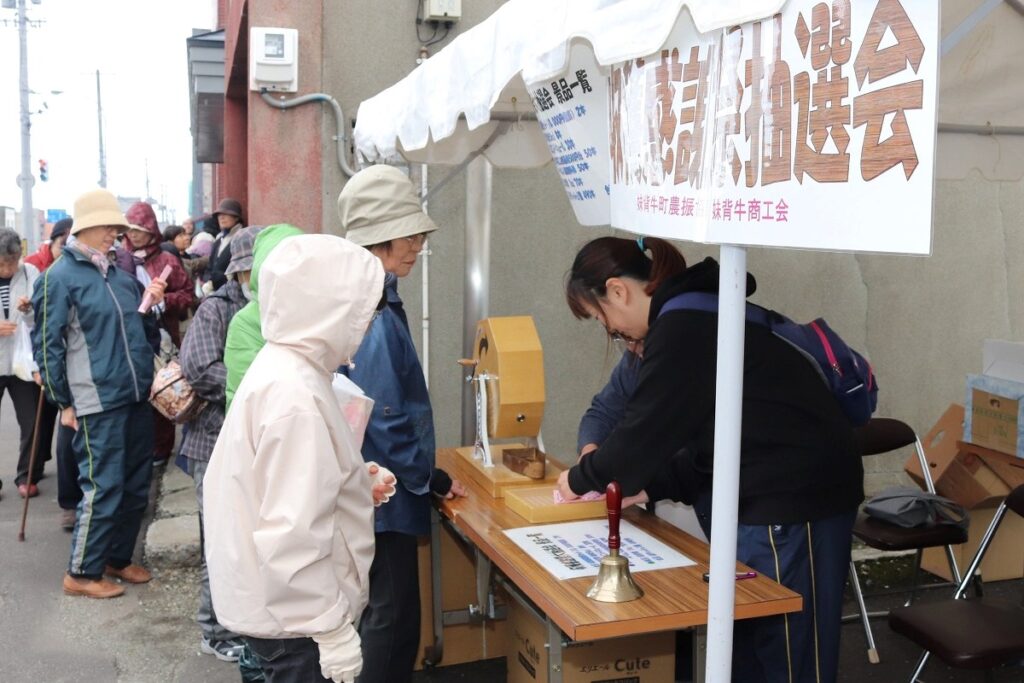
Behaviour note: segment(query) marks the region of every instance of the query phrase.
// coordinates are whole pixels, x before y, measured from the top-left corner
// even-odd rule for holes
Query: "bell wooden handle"
[[[618,482],[612,481],[607,485],[606,492],[606,504],[609,526],[609,531],[608,544],[609,550],[619,550],[621,541],[619,531],[620,526],[622,495],[621,488]]]

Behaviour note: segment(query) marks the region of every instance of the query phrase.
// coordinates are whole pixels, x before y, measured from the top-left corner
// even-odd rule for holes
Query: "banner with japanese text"
[[[609,99],[610,221],[613,226],[639,233],[708,243],[919,254],[930,254],[939,45],[939,4],[933,0],[790,0],[778,15],[730,29],[699,34],[684,10],[660,53],[616,65],[611,69]]]

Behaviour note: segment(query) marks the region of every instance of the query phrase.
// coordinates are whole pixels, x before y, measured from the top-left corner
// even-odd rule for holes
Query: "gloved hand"
[[[336,683],[353,683],[355,679],[361,672],[363,660],[361,650],[361,643],[358,633],[351,623],[347,622],[339,628],[329,632],[312,636],[319,648],[321,672],[324,677],[330,679]]]
[[[374,501],[374,506],[377,507],[388,502],[392,496],[396,494],[396,477],[389,469],[371,461],[367,463],[367,471],[371,478],[371,489]]]

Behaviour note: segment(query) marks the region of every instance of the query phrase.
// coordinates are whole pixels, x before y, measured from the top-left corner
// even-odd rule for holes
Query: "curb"
[[[192,479],[172,463],[168,463],[159,480],[159,486],[156,498],[156,513],[147,530],[144,553],[147,564],[152,567],[169,568],[198,567],[200,560],[200,544],[199,519]]]

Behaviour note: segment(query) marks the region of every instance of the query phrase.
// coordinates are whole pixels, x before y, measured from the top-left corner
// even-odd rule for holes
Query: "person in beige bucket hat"
[[[435,436],[430,399],[397,286],[397,280],[409,274],[423,248],[427,235],[439,227],[425,214],[410,180],[397,168],[379,165],[362,170],[350,179],[338,197],[338,210],[346,238],[377,256],[385,269],[384,296],[350,367],[342,369],[375,403],[362,445],[363,458],[388,468],[396,476],[396,490],[388,504],[375,512],[375,553],[370,570],[369,603],[358,626],[364,660],[360,683],[381,683],[410,680],[417,653],[420,620],[418,576],[417,535],[429,534],[431,494],[447,497],[466,494],[463,485],[435,467]]]
[[[70,234],[74,236],[87,229],[97,227],[115,226],[120,228],[119,233],[127,230],[129,225],[113,194],[103,189],[97,189],[83,194],[77,198],[74,204],[74,216]]]
[[[361,171],[352,177],[344,187],[338,198],[338,210],[347,239],[360,246],[370,247],[397,239],[429,234],[438,228],[431,218],[423,212],[420,201],[409,178],[397,168],[385,165],[375,165]]]
[[[158,334],[154,307],[163,300],[167,283],[155,278],[144,291],[137,279],[112,265],[107,255],[119,233],[129,226],[112,193],[94,189],[75,200],[71,237],[60,258],[43,273],[33,290],[32,306],[38,323],[31,331],[34,354],[41,373],[40,381],[49,401],[60,409],[60,424],[74,431],[72,448],[78,467],[82,494],[72,535],[70,559],[63,581],[64,593],[92,598],[112,598],[124,593],[124,587],[104,577],[109,575],[129,584],[145,583],[152,577],[147,569],[131,562],[147,506],[152,473],[153,415],[148,399],[153,379],[155,347],[151,342]],[[153,306],[140,312],[140,304],[147,293]]]

